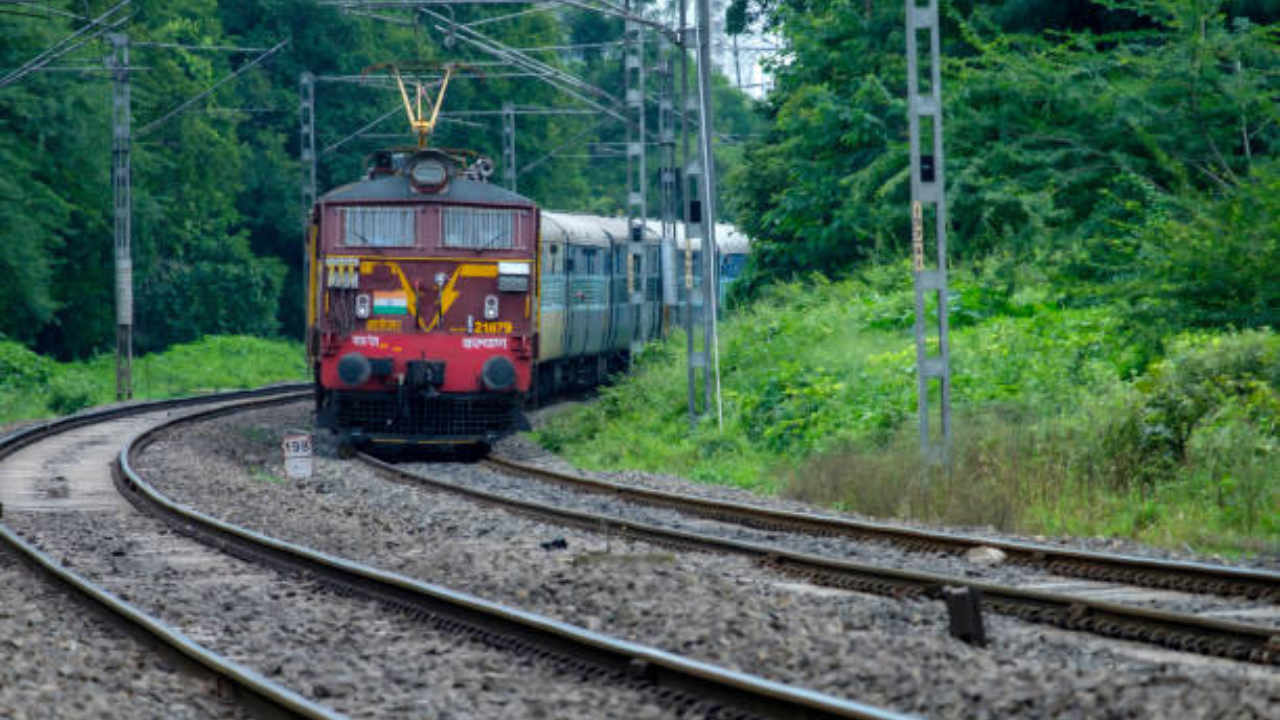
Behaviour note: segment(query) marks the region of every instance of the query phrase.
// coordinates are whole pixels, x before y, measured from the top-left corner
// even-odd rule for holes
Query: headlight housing
[[[531,272],[530,262],[498,262],[498,289],[502,292],[527,292],[529,288],[529,280]]]

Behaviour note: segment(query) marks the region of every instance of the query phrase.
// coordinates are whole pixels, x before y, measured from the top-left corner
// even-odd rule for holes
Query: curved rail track
[[[210,651],[173,628],[62,565],[20,537],[7,525],[0,523],[0,545],[57,585],[63,587],[115,627],[157,650],[189,671],[215,680],[220,687],[228,688],[249,709],[264,716],[316,720],[341,720],[344,716],[313,702],[235,662]],[[300,386],[278,386],[255,391],[223,393],[192,398],[132,404],[95,411],[34,425],[0,437],[0,463],[23,448],[77,428],[167,409],[294,393]]]
[[[1024,620],[1121,639],[1143,642],[1178,650],[1280,666],[1280,632],[1274,628],[1157,609],[1137,607],[1071,595],[977,581],[966,578],[852,562],[796,552],[775,545],[743,541],[648,524],[604,514],[572,510],[540,502],[520,499],[408,471],[366,455],[356,457],[390,480],[454,493],[472,500],[562,524],[685,549],[743,555],[772,568],[795,574],[817,584],[890,596],[942,597],[947,588],[968,587],[981,592],[984,603],[992,609]],[[684,496],[662,493],[663,501],[679,505]],[[696,507],[707,501],[692,499]],[[527,476],[533,468],[520,471]]]
[[[283,397],[197,412],[149,428],[130,440],[120,452],[114,472],[116,485],[128,500],[147,513],[162,519],[181,532],[231,554],[286,571],[302,573],[342,592],[377,600],[436,626],[517,654],[539,658],[585,677],[650,692],[679,710],[697,709],[713,718],[860,718],[868,720],[899,720],[909,716],[732,671],[612,637],[280,540],[222,521],[167,499],[133,469],[133,460],[160,431],[179,425],[295,398]]]
[[[586,492],[605,495],[636,504],[670,509],[687,514],[758,529],[888,542],[911,550],[960,554],[981,546],[1002,550],[1011,562],[1038,568],[1060,575],[1146,587],[1280,602],[1280,573],[1213,564],[1177,561],[1057,547],[1051,545],[974,536],[749,505],[701,498],[581,477],[491,456],[481,462],[492,469]]]

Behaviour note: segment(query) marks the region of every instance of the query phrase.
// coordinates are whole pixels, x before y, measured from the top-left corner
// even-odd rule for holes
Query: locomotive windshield
[[[372,247],[411,247],[416,245],[415,216],[413,208],[391,207],[349,207],[342,209],[343,237],[342,244],[349,247],[357,246]]]
[[[517,210],[464,207],[445,207],[443,213],[443,241],[446,248],[467,248],[479,250],[490,249],[509,249],[515,246]]]

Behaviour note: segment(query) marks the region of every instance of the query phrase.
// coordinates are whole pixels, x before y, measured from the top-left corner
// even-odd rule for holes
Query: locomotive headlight
[[[432,188],[443,185],[447,178],[447,172],[443,164],[439,160],[430,159],[420,161],[414,164],[410,170],[410,175],[412,182],[415,186],[426,188]]]
[[[360,319],[366,319],[370,317],[371,313],[371,304],[369,294],[361,294],[356,297],[355,308],[356,317]]]
[[[484,316],[486,320],[493,320],[499,317],[499,298],[495,295],[489,295],[485,297],[484,306]]]
[[[498,289],[502,292],[527,292],[529,287],[530,264],[522,262],[499,262]]]

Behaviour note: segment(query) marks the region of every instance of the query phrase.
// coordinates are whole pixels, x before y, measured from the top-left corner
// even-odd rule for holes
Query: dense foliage
[[[685,415],[682,340],[651,349],[636,372],[591,405],[565,412],[541,430],[540,440],[586,466],[642,468],[781,493],[881,516],[997,526],[1038,533],[1121,534],[1163,544],[1238,551],[1280,551],[1280,335],[1280,158],[1280,2],[1208,0],[956,0],[943,5],[945,145],[953,281],[950,306],[955,442],[950,473],[922,463],[918,443],[909,235],[903,3],[898,0],[734,0],[729,11],[730,26],[766,26],[780,37],[776,89],[766,101],[767,132],[744,149],[749,161],[729,173],[726,191],[737,219],[757,241],[740,296],[751,299],[721,326],[724,427],[708,417],[690,429]]]
[[[212,336],[193,343],[176,345],[163,352],[145,355],[136,359],[134,366],[135,393],[138,399],[156,399],[181,396],[221,389],[252,388],[275,382],[300,382],[307,379],[305,356],[300,343],[243,336]],[[15,341],[0,339],[0,427],[13,421],[68,414],[90,406],[112,402],[115,398],[114,355],[104,355],[86,360],[63,363],[35,353]]]
[[[597,403],[572,408],[551,419],[538,435],[543,444],[592,469],[633,467],[829,503],[873,515],[986,525],[1037,533],[1120,534],[1178,546],[1187,543],[1208,549],[1280,552],[1280,376],[1280,336],[1270,331],[1184,333],[1170,340],[1166,357],[1126,381],[1135,363],[1114,305],[1067,309],[1052,301],[1050,287],[1027,288],[1012,296],[985,291],[992,279],[963,270],[956,277],[960,323],[953,329],[954,400],[957,432],[953,473],[940,475],[921,465],[915,419],[915,354],[910,332],[913,296],[904,264],[870,268],[849,281],[776,284],[722,325],[723,429],[712,416],[690,429],[685,413],[683,339],[678,337],[646,352],[636,372],[603,393]]]
[[[298,115],[300,73],[357,79],[365,68],[388,61],[420,65],[449,60],[469,61],[487,77],[455,80],[444,105],[448,111],[495,111],[507,100],[523,108],[583,108],[574,99],[534,79],[514,77],[462,43],[447,49],[443,37],[422,14],[388,12],[402,23],[381,22],[307,0],[135,0],[129,5],[132,75],[136,342],[141,351],[158,349],[213,333],[301,334],[301,227]],[[36,72],[0,90],[0,194],[7,200],[0,224],[6,251],[0,255],[0,283],[7,291],[0,333],[37,350],[66,358],[87,356],[114,343],[111,186],[110,83],[106,73]],[[561,151],[519,178],[519,190],[549,207],[614,214],[625,208],[625,130],[616,121],[581,115],[526,115],[517,121],[517,163],[523,167],[561,147]],[[398,95],[369,83],[321,81],[316,89],[320,192],[359,177],[365,155],[375,148],[410,143]],[[576,52],[536,52],[540,58],[622,97],[621,20],[550,4],[545,9],[481,26],[486,33],[515,48],[588,45]],[[0,68],[14,69],[86,24],[79,14],[98,17],[118,0],[19,6],[0,12]],[[442,121],[434,144],[472,149],[501,159],[500,118],[464,115]],[[717,82],[718,129],[728,136],[749,136],[758,121],[746,97]],[[255,58],[257,52],[210,52],[189,46],[268,48],[288,39],[284,49],[159,126],[152,123]],[[56,67],[100,66],[110,46],[101,38],[51,63]],[[474,6],[456,9],[458,23],[510,13],[509,8]],[[610,150],[609,158],[587,157],[592,146]],[[740,156],[724,146],[725,171]],[[658,64],[658,45],[650,42],[648,63]],[[651,103],[650,129],[656,128],[656,103]],[[363,127],[379,137],[351,137]],[[656,76],[650,76],[649,95],[656,97]],[[649,167],[659,167],[655,149]]]
[[[1007,282],[1026,270],[1052,277],[1066,302],[1094,302],[1099,295],[1123,295],[1137,326],[1156,319],[1173,326],[1273,326],[1280,318],[1273,276],[1280,247],[1276,185],[1280,176],[1280,3],[1209,0],[982,1],[944,2],[944,115],[952,257],[961,262],[987,258],[1005,266]],[[738,0],[736,7],[778,31],[787,51],[776,65],[778,88],[768,99],[769,132],[747,149],[753,161],[729,176],[731,202],[747,231],[761,240],[752,269],[754,286],[816,270],[838,273],[869,259],[903,256],[908,246],[904,44],[901,2]]]

